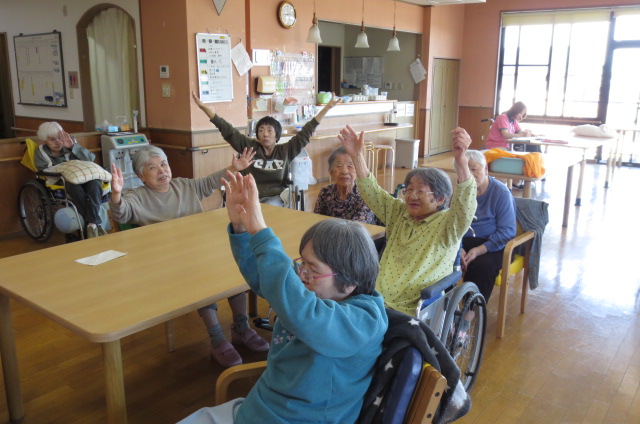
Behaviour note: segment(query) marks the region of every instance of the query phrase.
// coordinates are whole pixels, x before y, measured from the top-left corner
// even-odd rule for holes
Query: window
[[[503,13],[503,21],[498,72],[497,113],[507,110],[516,101],[523,101],[527,106],[527,116],[567,122],[606,122],[610,90],[621,85],[632,89],[624,93],[624,108],[634,104],[633,110],[625,113],[626,117],[637,113],[640,95],[636,82],[632,83],[627,79],[640,72],[640,61],[636,60],[637,54],[621,54],[616,50],[630,48],[634,43],[640,48],[640,8],[603,8],[537,12]],[[614,74],[628,82],[613,81]],[[615,69],[626,69],[628,73],[624,75]],[[613,97],[620,97],[622,93],[611,93]],[[610,41],[610,29],[614,37]],[[620,58],[616,67],[615,58]]]

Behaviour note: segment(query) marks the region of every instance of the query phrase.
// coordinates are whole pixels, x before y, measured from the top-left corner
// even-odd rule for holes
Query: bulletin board
[[[366,84],[371,87],[375,87],[379,88],[382,86],[383,72],[383,57],[344,57],[344,77],[347,81],[348,88],[360,88]]]
[[[229,34],[218,34],[196,33],[197,65],[199,88],[199,96],[200,100],[206,103],[232,101],[233,97],[232,63],[231,58],[231,40]]]
[[[61,32],[54,31],[50,33],[14,36],[14,42],[20,104],[62,107],[67,107],[61,38]]]

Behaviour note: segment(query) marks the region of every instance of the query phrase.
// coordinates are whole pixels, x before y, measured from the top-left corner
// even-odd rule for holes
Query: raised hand
[[[61,142],[63,147],[71,149],[73,146],[74,142],[70,135],[66,132],[66,131],[62,130],[58,133],[58,136]]]
[[[354,159],[362,154],[363,154],[364,142],[364,134],[363,130],[359,135],[348,125],[341,130],[337,137],[339,139],[349,155]]]
[[[251,174],[243,177],[240,173],[233,173],[227,170],[228,181],[223,178],[222,181],[227,192],[227,209],[229,217],[235,232],[240,232],[247,231],[253,235],[266,227],[259,202],[258,191],[254,178]]]
[[[466,152],[471,143],[471,139],[469,135],[465,129],[458,127],[452,131],[453,139],[453,144],[454,156],[456,159],[460,158],[465,155]]]
[[[250,148],[245,148],[240,156],[237,156],[234,152],[232,159],[232,167],[237,171],[241,171],[247,168],[255,162],[253,159],[256,153],[252,147]]]
[[[192,98],[193,98],[195,102],[202,111],[206,113],[210,120],[211,119],[216,115],[216,114],[215,110],[211,107],[206,106],[198,97],[195,92],[192,91]]]
[[[112,194],[120,194],[122,191],[124,182],[121,170],[117,167],[115,163],[112,163],[111,172],[112,176],[111,185]]]

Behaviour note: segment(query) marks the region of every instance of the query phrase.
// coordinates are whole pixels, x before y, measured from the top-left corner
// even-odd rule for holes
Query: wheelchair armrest
[[[37,177],[38,176],[51,177],[58,177],[58,178],[62,177],[62,175],[61,173],[49,172],[43,171],[40,171],[36,172]]]
[[[421,290],[421,299],[428,299],[432,298],[435,294],[439,293],[448,288],[456,284],[462,277],[462,271],[455,271],[448,275],[449,276],[444,277],[433,284]]]

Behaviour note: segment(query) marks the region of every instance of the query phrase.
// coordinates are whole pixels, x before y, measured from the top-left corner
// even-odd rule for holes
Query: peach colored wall
[[[493,107],[496,82],[500,28],[500,14],[504,11],[533,10],[545,10],[556,9],[560,7],[569,8],[630,5],[638,4],[638,0],[620,0],[614,1],[592,0],[579,0],[559,2],[558,0],[537,0],[533,2],[529,0],[488,0],[487,3],[465,5],[462,65],[461,70],[460,102],[461,106],[470,106]]]
[[[147,126],[153,128],[187,129],[190,121],[190,112],[184,101],[181,91],[189,84],[189,67],[184,65],[189,63],[190,59],[186,49],[188,35],[185,31],[187,20],[185,2],[170,0],[140,0],[140,8],[143,57],[146,111]],[[159,79],[159,65],[168,65],[170,69],[170,79]],[[162,97],[162,83],[171,85],[172,96],[168,98]]]
[[[440,6],[431,8],[429,27],[424,28],[425,33],[429,31],[428,57],[428,64],[423,57],[423,63],[427,71],[427,87],[431,87],[432,83],[432,71],[434,58],[461,59],[463,52],[462,45],[465,8],[457,5],[451,6]],[[433,90],[428,89],[426,95],[426,102],[427,108],[431,108],[431,91]]]
[[[195,40],[195,33],[211,33],[230,34],[231,48],[241,41],[247,49],[247,42],[246,27],[244,17],[246,12],[245,2],[227,0],[220,16],[218,14],[212,1],[187,1],[187,40],[189,76],[189,90],[197,91],[197,83],[198,79]],[[246,101],[247,93],[246,87],[248,74],[240,76],[233,65],[232,75],[233,81],[233,101],[214,103],[210,104],[220,115],[233,124],[239,126],[246,126],[247,110],[247,105]],[[205,114],[192,101],[190,93],[184,92],[185,110],[191,110],[190,130],[202,129],[213,129]]]

